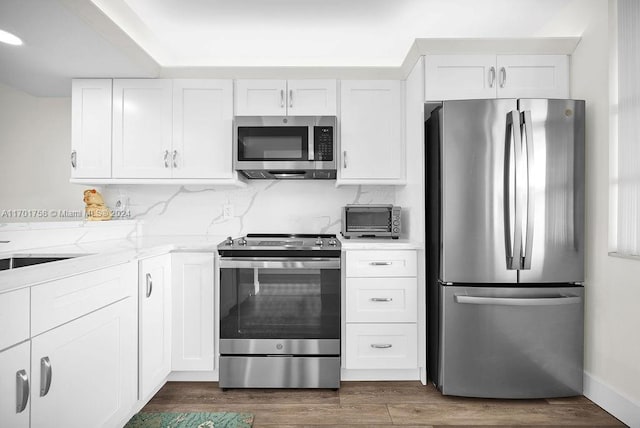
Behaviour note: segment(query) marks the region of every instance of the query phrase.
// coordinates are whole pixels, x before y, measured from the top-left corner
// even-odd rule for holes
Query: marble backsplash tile
[[[395,200],[395,188],[391,186],[347,186],[336,188],[334,181],[308,180],[285,181],[258,180],[249,182],[245,188],[231,188],[192,186],[144,186],[130,185],[110,186],[100,189],[108,206],[114,208],[119,200],[130,215],[129,219],[142,220],[142,235],[210,235],[239,236],[248,233],[339,233],[341,226],[341,210],[344,205],[354,203],[382,203],[393,204]],[[223,216],[225,206],[232,211],[228,217]]]

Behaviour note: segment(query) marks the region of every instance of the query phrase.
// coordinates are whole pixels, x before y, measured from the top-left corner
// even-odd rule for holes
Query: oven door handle
[[[298,258],[294,259],[286,258],[220,258],[220,268],[251,268],[274,269],[340,269],[340,258]]]

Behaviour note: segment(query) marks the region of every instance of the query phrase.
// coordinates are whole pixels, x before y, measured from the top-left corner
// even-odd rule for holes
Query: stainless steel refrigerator
[[[427,359],[429,377],[443,394],[478,397],[509,398],[530,398],[572,396],[582,394],[583,360],[584,200],[584,101],[549,99],[448,100],[432,111],[425,124],[426,145],[427,281],[428,340]]]

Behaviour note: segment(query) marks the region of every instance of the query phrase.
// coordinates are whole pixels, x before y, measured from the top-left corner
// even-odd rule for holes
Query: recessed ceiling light
[[[22,40],[18,37],[6,31],[0,29],[0,42],[12,45],[14,45],[18,46],[23,44]]]

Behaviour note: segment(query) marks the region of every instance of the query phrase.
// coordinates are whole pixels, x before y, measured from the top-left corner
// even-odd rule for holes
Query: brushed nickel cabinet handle
[[[369,301],[376,302],[390,302],[394,299],[390,298],[382,298],[374,297],[369,299],[371,300]]]
[[[23,369],[16,372],[16,413],[20,413],[25,410],[29,397],[29,381],[28,376],[26,370]]]
[[[50,389],[52,378],[52,368],[51,363],[49,357],[43,357],[40,361],[40,396],[42,397],[46,396]]]
[[[347,169],[347,151],[345,151],[347,150],[343,151],[343,168]]]
[[[74,169],[77,167],[77,154],[76,150],[73,150],[71,153],[71,164]]]
[[[146,297],[148,298],[150,297],[152,293],[153,285],[152,277],[150,273],[147,273],[146,276]]]
[[[504,88],[506,84],[507,78],[506,70],[505,67],[501,67],[500,70],[500,79],[499,86],[502,88]]]
[[[293,108],[293,91],[291,88],[289,91],[289,107],[292,108]]]
[[[165,150],[164,153],[164,158],[163,156],[164,162],[164,166],[165,168],[169,168],[169,159],[168,161],[169,154],[169,150]]]
[[[489,71],[489,88],[493,88],[495,83],[496,75],[496,71],[495,67],[492,66]]]
[[[378,349],[385,349],[392,348],[392,344],[370,344],[371,348]]]
[[[371,264],[369,265],[376,266],[387,266],[392,265],[392,262],[388,261],[383,262],[379,261],[374,261],[369,263]]]
[[[285,106],[284,95],[284,91],[282,88],[280,91],[281,101],[280,99],[281,103],[279,104],[281,104],[281,108],[284,108]]]
[[[172,156],[172,160],[173,168],[177,168],[178,167],[177,162],[177,154],[178,154],[177,150],[173,150]]]

